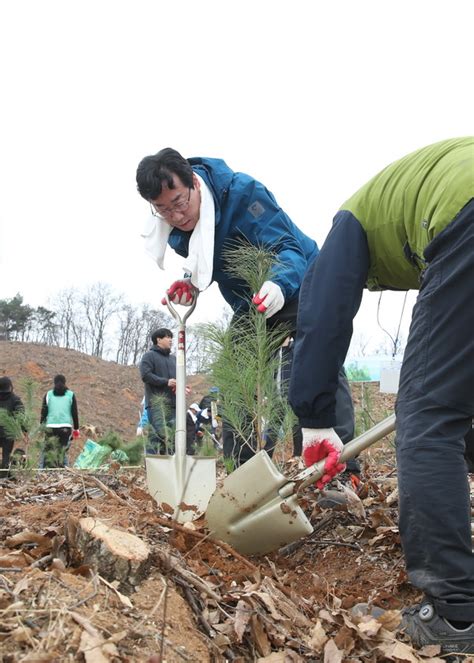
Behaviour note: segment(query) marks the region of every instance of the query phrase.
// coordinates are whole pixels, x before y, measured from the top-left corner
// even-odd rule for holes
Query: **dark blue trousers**
[[[474,200],[471,200],[447,228],[430,243],[425,252],[428,263],[414,310],[402,368],[396,408],[397,424],[397,456],[400,510],[400,533],[409,578],[434,604],[438,614],[453,620],[474,621],[474,558],[471,539],[471,512],[464,439],[470,428],[474,410]]]

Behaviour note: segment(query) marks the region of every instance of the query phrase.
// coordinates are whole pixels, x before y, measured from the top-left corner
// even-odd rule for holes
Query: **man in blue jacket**
[[[167,244],[186,259],[184,267],[191,277],[174,282],[167,291],[171,302],[187,305],[192,303],[194,290],[204,290],[215,280],[222,295],[236,314],[244,313],[252,303],[269,321],[269,326],[283,322],[291,325],[290,335],[295,330],[299,290],[306,270],[318,254],[317,244],[296,226],[278,204],[274,196],[263,184],[246,174],[232,171],[223,160],[202,157],[186,159],[173,148],[165,148],[156,154],[142,159],[137,170],[137,188],[142,197],[150,203],[151,213],[145,234],[146,248],[162,269]],[[271,279],[263,283],[258,293],[251,293],[245,284],[228,273],[225,258],[225,249],[243,239],[258,247],[266,248],[278,257]],[[347,381],[341,371],[337,399],[338,403],[337,426],[339,435],[344,442],[352,440],[354,428],[352,401]]]

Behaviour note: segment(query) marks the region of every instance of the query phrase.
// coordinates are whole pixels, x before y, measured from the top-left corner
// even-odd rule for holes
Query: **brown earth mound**
[[[140,405],[143,395],[143,385],[137,366],[124,366],[111,361],[107,361],[73,350],[33,343],[9,342],[2,341],[0,345],[0,375],[7,375],[12,379],[15,392],[24,399],[25,395],[22,379],[27,378],[37,383],[37,404],[39,417],[42,397],[47,390],[51,388],[54,376],[60,372],[66,376],[68,386],[76,393],[78,404],[81,426],[92,426],[102,432],[112,430],[127,439],[134,438],[139,417]],[[189,376],[188,383],[192,390],[189,402],[197,401],[206,394],[209,384],[203,376]]]

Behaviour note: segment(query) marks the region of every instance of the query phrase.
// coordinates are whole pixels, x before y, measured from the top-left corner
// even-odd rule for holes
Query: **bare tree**
[[[363,332],[357,332],[353,337],[351,341],[350,347],[348,352],[348,356],[361,357],[366,356],[367,352],[369,346],[371,341],[371,337],[367,337]]]
[[[79,349],[75,344],[77,335],[74,331],[79,324],[77,309],[79,304],[79,295],[77,290],[73,289],[67,289],[59,292],[52,300],[50,304],[55,311],[58,330],[57,340],[60,347]]]
[[[404,348],[406,344],[406,340],[403,334],[396,335],[394,333],[389,335],[389,337],[379,342],[379,344],[375,347],[374,352],[375,355],[390,355],[393,357],[397,356],[403,353]]]
[[[171,317],[166,313],[152,309],[147,305],[143,305],[141,309],[134,308],[127,303],[118,313],[119,326],[117,351],[116,358],[117,363],[128,364],[137,364],[148,347],[150,343],[150,335],[154,329],[161,327],[173,328],[174,323]]]
[[[187,354],[188,372],[193,374],[208,372],[210,369],[211,356],[214,350],[209,339],[207,323],[197,323],[189,327],[187,335]],[[218,325],[224,330],[228,325]]]
[[[122,309],[118,312],[119,325],[118,336],[118,343],[116,353],[116,362],[120,364],[128,364],[134,343],[134,340],[137,336],[137,316],[136,309],[129,304],[125,304]]]
[[[111,319],[120,309],[122,303],[122,299],[121,295],[113,294],[111,287],[107,284],[99,282],[89,287],[85,293],[81,296],[80,301],[85,318],[89,352],[93,356],[102,358],[104,353],[107,326]]]

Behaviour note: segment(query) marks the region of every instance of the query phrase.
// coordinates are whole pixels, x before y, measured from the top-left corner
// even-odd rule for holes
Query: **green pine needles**
[[[229,326],[225,328],[217,324],[208,324],[204,330],[213,354],[211,369],[213,383],[219,388],[220,402],[223,418],[235,430],[242,444],[251,444],[257,451],[265,447],[266,434],[270,432],[273,438],[285,438],[295,421],[294,416],[289,406],[278,393],[276,379],[279,366],[279,349],[289,332],[288,327],[282,324],[271,330],[267,326],[265,317],[251,303],[251,296],[259,290],[264,282],[271,279],[273,269],[277,261],[276,255],[267,249],[254,246],[245,240],[233,242],[223,253],[228,272],[239,282],[245,282],[249,294],[245,313],[235,314]]]

